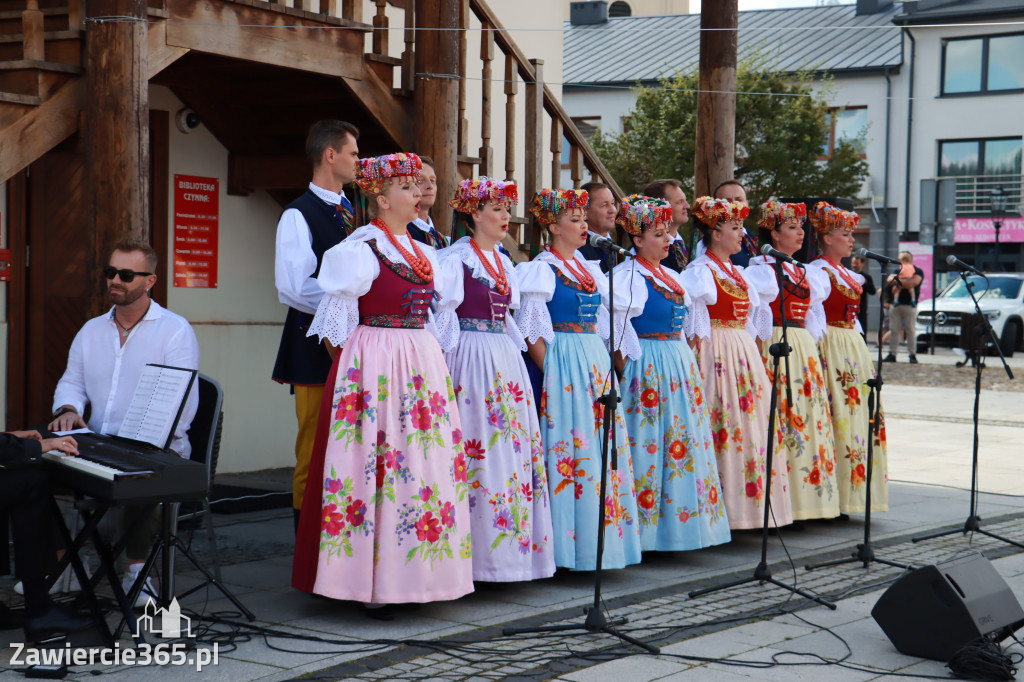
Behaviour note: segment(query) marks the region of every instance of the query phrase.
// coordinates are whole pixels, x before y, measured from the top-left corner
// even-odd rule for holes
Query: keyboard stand
[[[184,592],[179,597],[183,599],[210,584],[234,604],[250,622],[256,618],[230,590],[205,567],[199,562],[190,549],[173,531],[173,516],[176,505],[164,503],[161,509],[161,517],[160,532],[138,577],[128,595],[128,603],[133,603],[156,564],[158,553],[161,557],[161,579],[157,606],[167,608],[176,596],[174,592],[174,555],[176,551],[185,556],[204,577],[204,581]],[[114,632],[115,637],[120,635],[124,622]]]
[[[85,501],[79,498],[74,502],[84,521],[82,529],[73,537],[65,522],[56,500],[52,500],[52,509],[66,549],[51,580],[47,580],[47,588],[57,581],[66,566],[71,565],[78,579],[91,613],[108,648],[114,648],[115,639],[104,617],[95,594],[95,583],[105,574],[122,615],[122,623],[135,619],[135,614],[118,578],[111,548],[102,538],[98,528],[99,523],[111,506],[98,500]],[[81,560],[80,553],[87,540],[91,540],[99,556],[101,567],[93,577],[89,575]],[[142,632],[133,633],[133,639],[138,646],[146,642]],[[121,624],[115,632],[120,633]]]

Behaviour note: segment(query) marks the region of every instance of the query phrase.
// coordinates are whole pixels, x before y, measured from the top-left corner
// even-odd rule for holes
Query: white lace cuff
[[[442,351],[447,352],[454,350],[458,343],[460,335],[460,327],[458,318],[453,309],[449,309],[435,313],[429,312],[427,326],[437,339]],[[433,323],[431,329],[431,318]]]
[[[808,312],[805,325],[806,329],[815,342],[819,342],[827,330],[827,322],[823,306],[819,304],[811,306]]]
[[[326,338],[336,347],[342,347],[359,323],[358,299],[353,297],[325,294],[322,298],[306,336],[319,336],[321,341]]]
[[[512,315],[506,315],[505,322],[505,333],[512,341],[516,348],[523,352],[527,352],[527,346],[522,332]]]
[[[531,343],[536,343],[539,338],[544,338],[547,343],[552,343],[554,339],[554,333],[550,316],[546,303],[541,295],[535,294],[524,294],[522,299],[521,306],[515,313],[515,320],[523,336]]]
[[[708,311],[707,306],[700,303],[695,303],[684,321],[684,332],[688,339],[695,337],[706,340],[710,339],[711,329],[710,315]]]
[[[770,306],[760,306],[752,312],[751,318],[748,322],[747,329],[756,340],[771,340],[773,331],[773,318]]]
[[[596,315],[596,321],[595,330],[598,336],[606,342],[606,348],[610,333],[609,322],[609,316],[607,308],[603,304],[598,307]]]
[[[616,349],[620,351],[624,357],[636,360],[640,360],[642,353],[639,342],[639,339],[631,322],[623,315],[616,318],[614,339],[616,344]]]

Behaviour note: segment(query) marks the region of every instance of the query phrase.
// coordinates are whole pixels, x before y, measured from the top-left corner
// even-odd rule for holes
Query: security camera
[[[177,128],[183,133],[187,134],[196,130],[200,125],[201,121],[199,115],[193,110],[189,108],[183,108],[176,113],[175,119]]]

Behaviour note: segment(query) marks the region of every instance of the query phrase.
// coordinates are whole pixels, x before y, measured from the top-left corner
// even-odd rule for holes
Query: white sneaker
[[[151,598],[155,601],[157,600],[157,593],[151,578],[147,576],[145,583],[134,602],[133,606],[137,608],[144,608]],[[136,564],[137,568],[133,567],[128,570],[124,575],[122,579],[122,588],[126,595],[127,595],[141,573],[142,564]]]
[[[48,591],[51,595],[81,591],[81,586],[77,576],[69,564],[62,573],[60,577],[51,587]],[[24,595],[24,587],[22,581],[17,581],[13,588],[15,594]],[[88,574],[92,575],[92,569],[88,556],[82,558],[84,568]]]

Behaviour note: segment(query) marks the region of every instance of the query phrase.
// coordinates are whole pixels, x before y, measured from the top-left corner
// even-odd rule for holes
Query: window
[[[601,116],[589,116],[587,117],[572,117],[573,122],[585,140],[589,143],[596,133],[601,123]],[[571,168],[571,154],[569,141],[563,137],[563,141],[561,157],[561,168],[566,169]]]
[[[944,177],[957,177],[956,205],[958,214],[986,214],[991,212],[992,191],[1001,186],[1007,194],[1008,206],[1015,211],[1021,206],[1022,142],[1022,138],[1004,138],[996,139],[947,140],[939,142],[939,176]]]
[[[611,3],[608,9],[608,18],[628,17],[632,16],[631,6],[626,2],[619,0]]]
[[[977,176],[1012,175],[1020,176],[1022,172],[1022,138],[1010,138],[1008,139],[966,140],[940,141],[940,176]]]
[[[1024,33],[962,39],[950,39],[945,41],[943,47],[942,82],[942,95],[954,95],[1024,91],[1024,71],[1020,66],[1024,61]]]
[[[822,146],[820,159],[826,159],[830,158],[837,144],[841,141],[845,140],[853,143],[857,151],[862,157],[866,155],[867,130],[869,125],[868,116],[868,109],[864,107],[831,108],[827,115],[829,127],[828,136]]]

